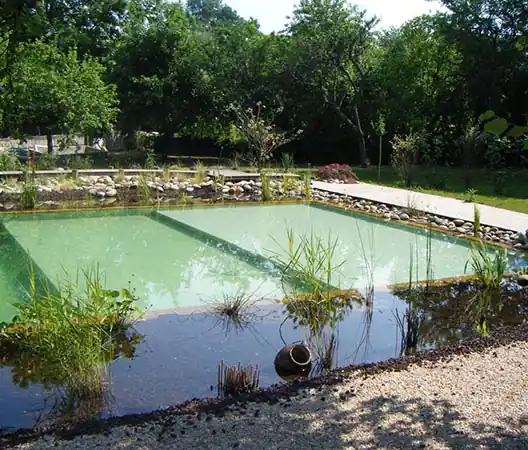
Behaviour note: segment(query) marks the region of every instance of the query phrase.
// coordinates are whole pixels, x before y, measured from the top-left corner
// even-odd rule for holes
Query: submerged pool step
[[[150,216],[153,220],[170,227],[204,243],[205,244],[221,250],[251,265],[256,268],[273,274],[280,275],[271,260],[259,254],[246,250],[239,246],[230,242],[182,222],[167,215],[160,211],[154,211]]]
[[[152,219],[157,221],[202,242],[207,245],[221,250],[249,264],[258,269],[268,273],[280,279],[282,274],[271,259],[254,252],[245,249],[231,242],[199,229],[176,219],[160,211],[154,211],[150,216]],[[293,270],[290,279],[301,279]],[[332,290],[338,291],[338,288],[331,285],[327,287]]]
[[[52,292],[57,292],[57,288],[50,278],[49,278],[27,251],[10,232],[3,222],[0,220],[0,263],[5,273],[12,277],[12,282],[16,284],[15,289],[19,290],[21,297],[24,290],[29,293],[30,287],[30,276],[33,272],[38,290],[46,289]],[[18,260],[21,259],[24,263],[24,267],[17,266],[13,265],[12,260],[6,260],[9,258]],[[10,299],[13,301],[22,299]]]

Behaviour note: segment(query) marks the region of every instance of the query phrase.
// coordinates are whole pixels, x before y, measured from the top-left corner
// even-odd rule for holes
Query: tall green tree
[[[38,41],[19,46],[12,70],[13,78],[12,85],[2,98],[2,109],[4,113],[4,126],[14,134],[38,134],[42,132],[48,136],[48,151],[53,152],[52,134],[59,133],[70,135],[75,134],[101,134],[111,127],[117,112],[117,105],[115,87],[105,83],[103,79],[105,68],[97,61],[89,59],[79,62],[76,50],[63,52],[53,45]]]
[[[295,76],[301,78],[306,86],[319,97],[314,106],[329,106],[355,133],[358,144],[360,161],[364,165],[368,165],[366,142],[360,111],[364,96],[364,89],[369,70],[369,49],[373,44],[372,30],[376,23],[376,19],[367,19],[364,11],[350,5],[344,0],[302,0],[295,11],[289,29],[294,41],[293,49],[298,58]]]

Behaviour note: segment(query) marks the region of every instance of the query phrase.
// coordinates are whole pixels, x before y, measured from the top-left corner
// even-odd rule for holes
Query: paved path
[[[362,183],[356,184],[334,184],[315,181],[312,185],[318,189],[339,194],[346,194],[354,197],[401,207],[408,207],[451,218],[458,218],[468,221],[473,221],[474,215],[474,204],[451,198],[394,188]],[[511,230],[524,231],[528,229],[528,214],[521,213],[479,204],[482,224]]]

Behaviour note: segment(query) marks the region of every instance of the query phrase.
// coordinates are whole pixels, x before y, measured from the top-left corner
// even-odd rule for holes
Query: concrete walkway
[[[314,181],[313,187],[328,192],[348,195],[353,197],[401,207],[407,207],[454,219],[458,218],[468,221],[473,221],[474,215],[474,204],[451,198],[416,192],[407,190],[362,183],[356,184],[336,184]],[[528,230],[528,214],[511,211],[479,204],[481,224],[510,230],[523,231]]]

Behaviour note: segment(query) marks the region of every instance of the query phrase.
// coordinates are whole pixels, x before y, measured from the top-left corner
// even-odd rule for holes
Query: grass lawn
[[[488,205],[520,212],[528,213],[528,170],[512,170],[506,171],[506,175],[502,185],[502,195],[497,195],[496,190],[495,176],[494,172],[479,169],[471,171],[471,188],[477,191],[473,198],[476,202]],[[443,196],[457,198],[463,200],[468,200],[465,185],[465,174],[464,169],[440,167],[435,168],[421,167],[416,169],[413,181],[413,190]],[[362,182],[384,185],[394,187],[402,187],[399,176],[392,167],[382,167],[379,179],[377,167],[362,168],[354,167],[354,171]]]

